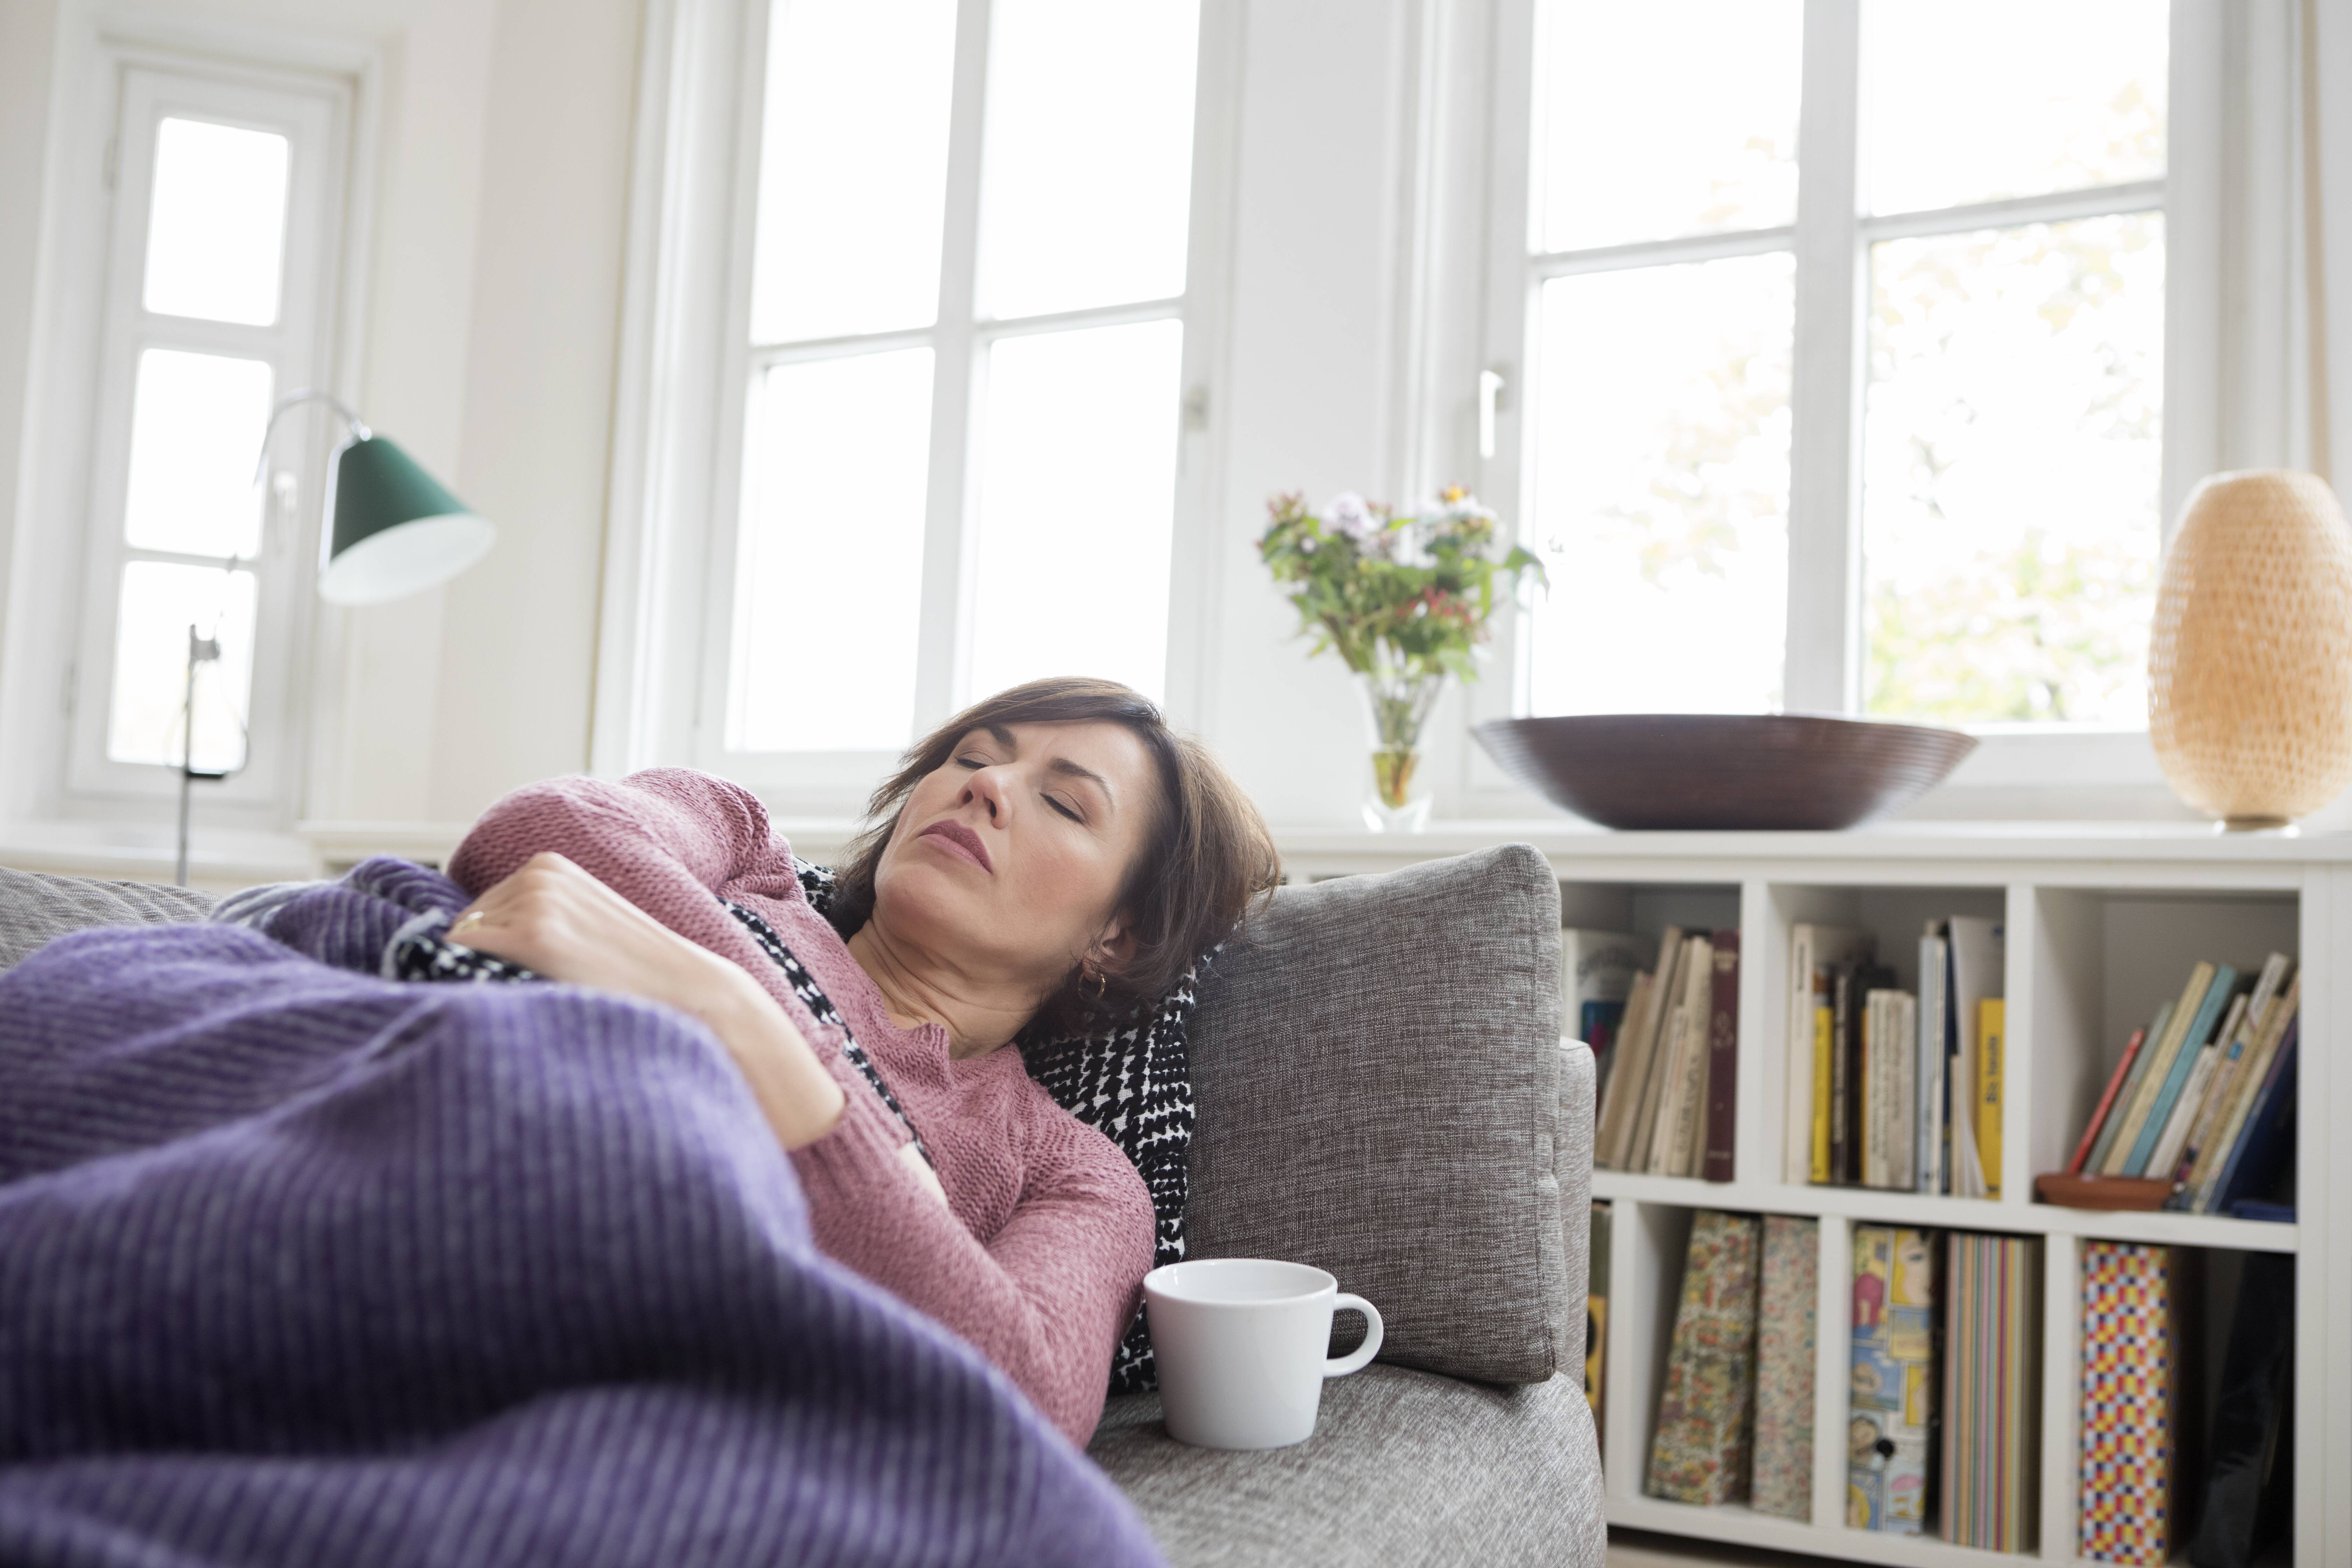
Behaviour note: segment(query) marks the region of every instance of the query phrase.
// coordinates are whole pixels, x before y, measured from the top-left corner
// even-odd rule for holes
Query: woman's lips
[[[992,874],[992,864],[986,848],[976,832],[961,822],[948,820],[935,823],[922,830],[919,837],[936,837],[951,852],[970,860],[984,871]]]

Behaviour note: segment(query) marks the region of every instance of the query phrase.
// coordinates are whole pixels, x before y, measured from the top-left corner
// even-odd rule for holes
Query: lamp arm
[[[271,436],[281,417],[299,405],[316,401],[326,402],[345,420],[354,439],[367,440],[373,433],[357,413],[329,391],[305,388],[293,391],[276,403],[266,424],[253,479],[257,483],[265,471]]]

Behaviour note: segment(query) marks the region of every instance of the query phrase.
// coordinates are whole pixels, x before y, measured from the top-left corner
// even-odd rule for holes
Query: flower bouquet
[[[1496,515],[1463,489],[1452,487],[1423,514],[1398,515],[1351,492],[1337,496],[1316,515],[1296,493],[1269,500],[1270,522],[1258,542],[1261,557],[1301,616],[1301,632],[1317,637],[1310,655],[1332,649],[1356,676],[1365,700],[1372,741],[1373,793],[1364,808],[1368,826],[1385,831],[1418,831],[1427,824],[1430,800],[1414,789],[1423,726],[1449,676],[1473,681],[1478,673],[1475,650],[1490,637],[1488,623],[1497,605],[1527,580],[1544,581],[1543,566],[1533,553],[1516,544],[1497,559],[1493,552],[1497,534]]]

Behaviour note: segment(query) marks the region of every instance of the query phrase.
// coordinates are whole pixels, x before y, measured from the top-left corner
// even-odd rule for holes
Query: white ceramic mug
[[[1382,1345],[1383,1327],[1379,1310],[1360,1297],[1338,1291],[1335,1276],[1308,1265],[1262,1259],[1211,1259],[1181,1262],[1153,1269],[1144,1279],[1148,1318],[1169,1435],[1190,1445],[1223,1449],[1253,1450],[1286,1447],[1305,1441],[1315,1430],[1323,1380],[1356,1372],[1370,1363]],[[1334,1313],[1346,1309],[1361,1312],[1369,1324],[1364,1342],[1348,1357],[1325,1358]]]

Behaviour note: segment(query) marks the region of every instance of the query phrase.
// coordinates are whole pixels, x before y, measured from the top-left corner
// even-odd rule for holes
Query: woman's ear
[[[1115,915],[1089,947],[1084,958],[1084,964],[1098,973],[1121,973],[1132,961],[1139,944],[1128,918],[1122,913]]]

